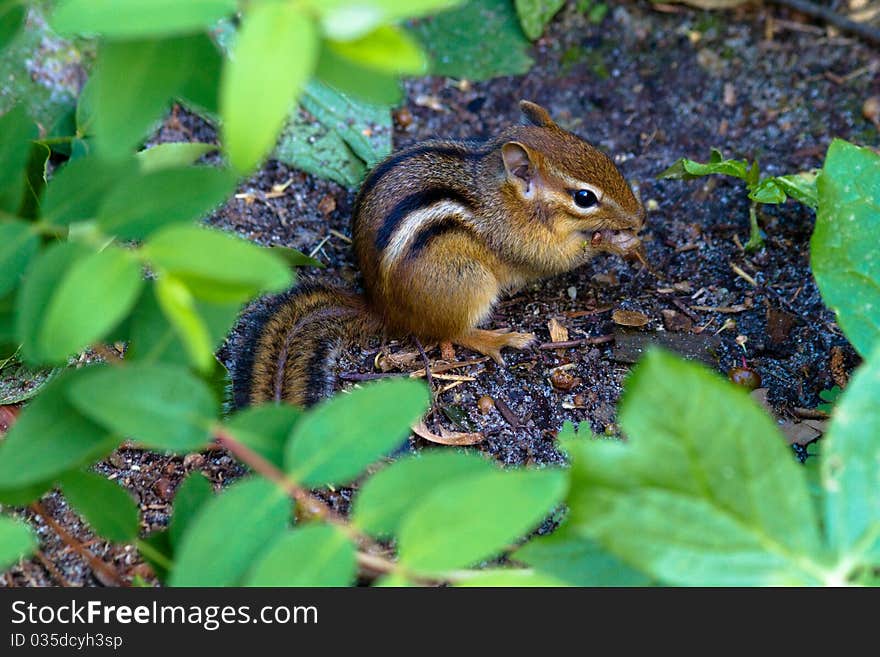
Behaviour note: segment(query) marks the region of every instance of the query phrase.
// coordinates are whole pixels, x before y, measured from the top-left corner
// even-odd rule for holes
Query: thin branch
[[[297,502],[301,510],[306,510],[308,517],[323,520],[338,527],[350,537],[363,545],[368,545],[377,549],[382,548],[373,538],[361,532],[349,523],[322,500],[303,487],[290,480],[282,471],[264,457],[240,442],[224,428],[220,427],[214,429],[214,441],[228,450],[231,454],[254,470],[258,474],[275,483]],[[422,579],[406,572],[393,560],[358,550],[357,559],[366,571],[376,574],[401,573],[412,579]]]
[[[42,504],[38,500],[30,505],[31,510],[41,516],[44,520],[60,538],[67,545],[86,561],[98,580],[106,586],[112,585],[122,587],[127,585],[118,572],[83,546],[79,541],[70,534],[50,515]]]
[[[610,335],[605,335],[573,340],[554,342],[549,342],[541,344],[538,348],[541,350],[547,350],[574,347],[585,345],[593,345],[606,343],[615,340],[614,335],[608,334]]]
[[[807,0],[767,0],[772,4],[783,6],[812,17],[820,19],[844,32],[848,32],[865,40],[875,45],[880,45],[880,31],[869,24],[856,22],[843,15],[837,13],[828,7],[819,5]]]

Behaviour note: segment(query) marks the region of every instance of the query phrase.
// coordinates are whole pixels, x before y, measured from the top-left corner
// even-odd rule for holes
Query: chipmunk
[[[233,403],[237,408],[274,399],[308,406],[331,394],[335,384],[332,364],[345,344],[371,335],[412,336],[425,341],[448,341],[491,357],[503,365],[502,348],[524,349],[536,339],[533,334],[476,328],[490,316],[497,299],[532,281],[572,270],[604,251],[626,256],[640,251],[638,233],[645,220],[645,209],[610,158],[579,137],[559,127],[544,108],[524,100],[519,104],[527,124],[505,128],[496,138],[485,141],[426,140],[399,151],[376,166],[365,179],[355,202],[352,229],[354,251],[363,277],[363,295],[309,281],[269,300],[245,318],[240,351],[233,366]]]

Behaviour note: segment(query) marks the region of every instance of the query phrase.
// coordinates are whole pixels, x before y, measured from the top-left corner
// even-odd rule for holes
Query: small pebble
[[[862,113],[863,117],[871,122],[876,126],[880,127],[880,96],[872,96],[864,101],[862,108]]]
[[[183,465],[187,470],[194,469],[200,469],[205,463],[205,458],[202,454],[198,453],[192,453],[186,455],[183,460]]]

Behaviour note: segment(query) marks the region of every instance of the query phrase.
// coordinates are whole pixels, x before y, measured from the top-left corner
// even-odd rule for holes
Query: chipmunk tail
[[[285,293],[262,298],[246,310],[240,321],[237,335],[231,344],[232,407],[238,409],[269,401],[283,401],[302,406],[310,406],[332,394],[335,384],[334,366],[341,350],[363,336],[378,333],[381,329],[380,322],[371,315],[362,296],[334,287],[306,280]]]

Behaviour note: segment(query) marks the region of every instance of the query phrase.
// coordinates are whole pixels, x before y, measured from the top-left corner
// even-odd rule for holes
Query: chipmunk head
[[[609,157],[582,139],[558,126],[543,107],[523,100],[519,105],[528,124],[509,129],[502,147],[502,155],[509,194],[513,192],[523,206],[532,212],[536,221],[543,222],[556,237],[570,247],[576,242],[588,257],[603,250],[625,256],[639,252],[640,242],[637,234],[644,224],[645,210],[627,182]]]

